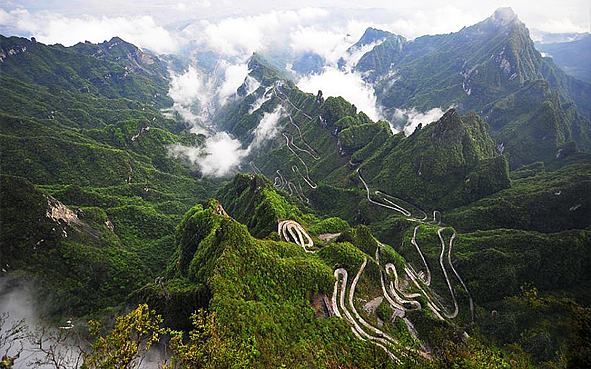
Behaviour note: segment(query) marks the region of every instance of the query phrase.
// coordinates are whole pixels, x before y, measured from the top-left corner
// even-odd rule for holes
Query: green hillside
[[[105,335],[116,316],[143,302],[162,316],[162,325],[171,329],[155,334],[175,367],[348,368],[473,368],[586,367],[591,312],[591,225],[589,131],[587,113],[570,94],[583,85],[567,78],[535,52],[524,25],[504,9],[489,19],[454,34],[423,37],[412,41],[377,30],[368,31],[357,47],[385,39],[358,63],[382,89],[378,98],[389,108],[451,106],[439,120],[419,125],[412,134],[394,133],[388,121],[374,121],[343,97],[305,93],[256,53],[248,61],[249,77],[212,120],[215,128],[242,142],[241,172],[230,178],[206,179],[195,166],[169,156],[170,144],[202,148],[208,137],[191,133],[183,119],[164,116],[160,110],[171,106],[165,61],[117,38],[101,44],[47,45],[15,37],[2,37],[0,131],[0,212],[1,277],[11,281],[34,280],[43,291],[35,299],[50,305],[54,321],[73,316],[83,338],[88,315],[105,321]],[[96,340],[92,350],[97,355],[116,340]],[[116,324],[141,324],[133,312]],[[254,92],[245,88],[250,77],[260,84]],[[151,331],[121,336],[126,343]],[[273,115],[272,127],[260,124]],[[391,84],[395,74],[404,78]],[[83,358],[91,364],[92,352]]]
[[[185,124],[164,117],[159,109],[170,105],[165,67],[156,57],[143,54],[134,46],[117,39],[100,45],[81,44],[68,48],[57,45],[50,46],[19,38],[2,36],[2,50],[7,56],[2,60],[0,120],[2,191],[2,267],[6,274],[19,269],[41,278],[47,291],[57,294],[52,303],[54,314],[84,314],[121,303],[129,293],[160,274],[173,251],[174,239],[172,231],[187,210],[215,188],[211,181],[202,179],[198,172],[169,157],[168,146],[172,144],[200,145],[205,137],[183,131]],[[58,208],[75,217],[67,221],[49,216],[54,202]],[[119,57],[131,54],[135,57],[131,60]],[[96,57],[97,50],[109,50],[103,53]]]

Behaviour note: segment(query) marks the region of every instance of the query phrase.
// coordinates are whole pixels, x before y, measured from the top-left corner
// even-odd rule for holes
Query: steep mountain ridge
[[[167,78],[168,72],[166,64],[159,58],[151,55],[132,44],[125,41],[118,37],[114,37],[107,41],[102,42],[104,43],[94,44],[89,42],[79,43],[73,46],[72,49],[85,54],[90,55],[98,59],[124,64],[127,70],[131,70],[133,73],[140,74],[144,73],[151,75],[157,75],[162,78]]]
[[[363,56],[355,69],[365,75],[366,80],[374,84],[379,103],[393,114],[397,109],[414,108],[425,110],[437,107],[454,107],[464,114],[473,109],[489,119],[491,106],[503,106],[513,99],[517,99],[525,104],[515,104],[521,109],[532,112],[528,119],[519,114],[503,113],[504,109],[496,109],[491,126],[491,134],[499,143],[505,145],[513,167],[551,158],[543,152],[556,151],[568,142],[575,142],[579,149],[589,151],[589,133],[591,126],[588,107],[591,100],[591,85],[568,76],[548,58],[543,58],[535,48],[526,27],[509,8],[500,8],[492,16],[477,24],[447,35],[423,36],[411,41],[403,41],[392,36],[388,39],[396,43],[395,47],[385,41]],[[549,128],[559,139],[542,142],[543,149],[537,142],[514,136],[510,133],[523,126],[523,130],[532,129],[525,123],[529,118],[530,125],[539,123],[541,132]],[[539,98],[526,102],[517,95],[529,96],[528,88],[542,86],[545,98]],[[502,132],[501,126],[507,126]]]
[[[383,121],[374,122],[342,98],[316,96],[299,91],[291,82],[280,80],[277,73],[267,72],[274,78],[262,83],[258,90],[229,106],[218,117],[220,125],[236,136],[245,146],[251,143],[258,124],[265,114],[280,110],[275,135],[267,140],[262,149],[251,152],[245,160],[255,173],[263,173],[273,180],[276,187],[281,188],[317,210],[330,208],[339,216],[351,222],[357,222],[365,218],[356,205],[363,201],[365,190],[355,171],[357,165],[369,183],[376,185],[388,193],[395,193],[409,201],[428,208],[457,206],[491,194],[510,185],[505,158],[497,154],[486,123],[474,113],[461,118],[453,108],[441,119],[407,137],[402,133],[393,135],[388,123]],[[340,196],[347,196],[350,201],[340,202]],[[257,68],[265,66],[257,61]],[[355,195],[349,191],[356,189]],[[251,75],[260,74],[259,70]],[[424,191],[416,192],[421,187]]]
[[[591,124],[589,120],[581,116],[572,104],[562,104],[559,99],[558,94],[550,89],[549,83],[543,80],[539,80],[524,84],[522,88],[504,98],[484,107],[482,113],[492,127],[493,135],[503,150],[509,154],[511,167],[515,168],[538,161],[550,162],[558,157],[561,150],[575,150],[580,149],[587,152],[591,151],[591,143],[590,136]]]
[[[545,79],[550,82],[551,88],[558,92],[562,101],[573,100],[582,114],[589,118],[588,102],[591,98],[591,89],[590,85],[567,75],[550,60],[542,57],[536,49],[525,26],[509,8],[500,8],[492,16],[481,22],[451,34],[420,37],[414,40],[405,42],[398,37],[396,47],[385,44],[378,46],[363,56],[355,70],[367,73],[367,80],[375,83],[379,102],[389,109],[415,107],[425,110],[439,106],[448,107],[455,105],[462,112],[480,110],[482,106],[518,89],[527,80]]]
[[[68,48],[58,45],[47,45],[22,38],[0,36],[3,77],[8,77],[21,82],[42,85],[56,93],[61,89],[112,99],[123,97],[132,98],[137,101],[160,108],[170,105],[173,101],[167,96],[168,82],[162,75],[154,75],[148,76],[125,65],[125,61],[114,57],[108,58],[103,58],[99,55],[89,55],[89,50],[78,45]],[[134,46],[115,42],[116,46],[109,55],[122,52],[121,48],[140,50]],[[109,47],[105,45],[96,47],[101,50]]]
[[[394,194],[420,206],[447,208],[471,201],[477,198],[486,196],[509,186],[507,159],[496,153],[493,141],[488,132],[488,125],[475,112],[462,117],[452,108],[439,119],[423,128],[419,126],[411,136],[399,140],[397,144],[379,152],[360,165],[367,179],[386,192]]]

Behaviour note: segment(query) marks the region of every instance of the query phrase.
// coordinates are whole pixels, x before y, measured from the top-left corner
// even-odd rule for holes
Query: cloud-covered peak
[[[491,17],[492,23],[497,26],[502,26],[517,22],[520,22],[518,17],[512,9],[511,7],[501,7],[496,10]]]

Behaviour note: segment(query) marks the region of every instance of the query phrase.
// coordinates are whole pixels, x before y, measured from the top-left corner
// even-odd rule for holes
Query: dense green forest
[[[250,94],[245,85],[213,116],[213,125],[237,138],[245,149],[257,140],[258,124],[271,112],[279,111],[278,131],[243,158],[242,172],[221,179],[204,176],[199,169],[168,154],[172,144],[204,150],[207,136],[193,133],[182,117],[161,112],[172,105],[166,62],[116,37],[101,44],[48,45],[22,38],[1,36],[0,153],[0,237],[3,286],[36,285],[36,300],[54,325],[73,318],[77,327],[55,338],[54,352],[74,343],[84,349],[77,355],[87,368],[136,367],[149,350],[165,351],[166,367],[184,368],[269,367],[304,368],[481,368],[586,367],[590,365],[591,299],[591,149],[588,103],[590,85],[568,76],[536,51],[524,25],[515,19],[498,23],[498,15],[454,34],[421,37],[411,43],[400,36],[370,28],[352,49],[384,40],[363,56],[356,67],[375,82],[379,100],[387,108],[453,106],[438,121],[418,126],[412,134],[396,133],[387,121],[374,121],[344,98],[304,92],[256,53],[248,61],[249,77],[259,83]],[[0,346],[19,337],[3,325]],[[394,66],[403,82],[390,84],[384,76]],[[490,53],[509,60],[510,74]]]

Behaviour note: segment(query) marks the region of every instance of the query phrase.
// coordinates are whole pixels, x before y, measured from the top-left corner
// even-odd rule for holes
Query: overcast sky
[[[293,30],[299,27],[344,32],[358,36],[365,26],[372,25],[383,28],[411,39],[421,35],[453,32],[489,17],[497,7],[510,6],[529,28],[550,32],[589,32],[591,25],[591,8],[588,0],[572,0],[560,1],[550,0],[501,2],[491,1],[456,0],[443,2],[439,0],[399,2],[378,0],[364,0],[361,5],[351,5],[348,1],[332,0],[302,0],[287,2],[264,0],[247,1],[225,0],[66,0],[0,0],[0,32],[5,35],[34,36],[41,42],[69,45],[82,41],[100,42],[113,36],[120,36],[143,47],[147,47],[157,52],[174,52],[187,41],[199,38],[198,32],[226,32],[234,38],[253,38],[246,51],[261,46],[256,44],[268,38],[268,33],[282,32],[281,27],[284,23]],[[232,32],[240,27],[249,29],[244,34]],[[233,46],[231,41],[224,49],[230,53]]]

